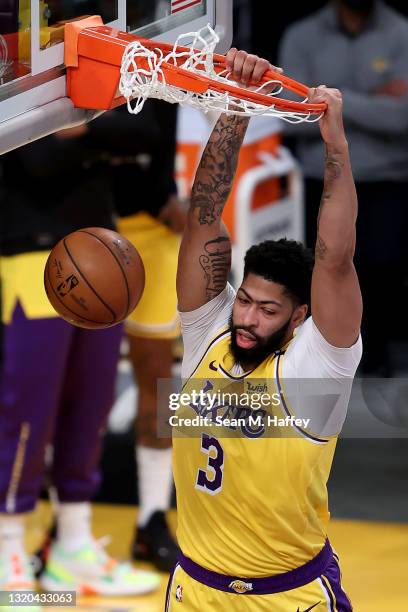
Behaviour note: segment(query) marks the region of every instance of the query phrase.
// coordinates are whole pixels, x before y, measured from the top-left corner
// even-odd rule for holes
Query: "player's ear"
[[[292,320],[295,325],[297,326],[303,323],[307,316],[308,312],[309,309],[307,304],[303,304],[303,305],[298,306],[295,310],[293,314]]]

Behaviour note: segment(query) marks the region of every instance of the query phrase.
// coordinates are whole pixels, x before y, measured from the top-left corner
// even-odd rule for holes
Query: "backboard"
[[[168,42],[174,42],[179,34],[197,30],[209,23],[218,33],[222,41],[217,51],[222,52],[227,49],[232,37],[232,0],[0,0],[0,154],[66,127],[71,127],[90,120],[101,112],[73,108],[71,100],[66,97],[66,83],[64,61],[64,24],[68,21],[92,15],[100,15],[105,24],[149,38],[155,38]]]

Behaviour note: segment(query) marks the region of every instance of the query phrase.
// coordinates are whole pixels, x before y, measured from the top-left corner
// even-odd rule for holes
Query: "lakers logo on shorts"
[[[243,581],[239,580],[234,580],[236,581],[232,581],[229,585],[229,589],[230,588],[237,593],[242,594],[243,594],[249,591],[253,590],[253,588],[252,583],[247,583]]]

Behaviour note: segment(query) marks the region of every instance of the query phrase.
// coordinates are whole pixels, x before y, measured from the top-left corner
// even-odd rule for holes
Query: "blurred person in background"
[[[47,590],[72,590],[103,595],[141,594],[158,587],[158,577],[152,573],[135,571],[130,565],[117,562],[109,557],[92,535],[90,502],[98,487],[100,479],[99,466],[103,431],[113,398],[122,328],[118,326],[99,331],[76,328],[58,317],[47,300],[43,286],[43,271],[50,249],[65,235],[80,228],[98,226],[114,229],[114,201],[110,179],[86,125],[42,139],[5,155],[0,160],[2,171],[0,237],[3,335],[0,374],[0,430],[2,440],[0,454],[0,580],[1,590],[34,589],[34,579],[24,543],[24,520],[27,513],[35,509],[44,480],[46,446],[53,445],[51,480],[56,493],[57,536],[51,547],[42,581]],[[96,123],[92,128],[95,133],[100,127]]]
[[[129,347],[129,356],[138,390],[136,413],[136,455],[139,507],[132,551],[133,559],[149,561],[162,571],[170,571],[175,563],[178,549],[167,523],[165,513],[170,508],[173,486],[171,440],[157,438],[157,411],[156,388],[158,378],[172,378],[173,352],[174,341],[180,333],[176,294],[176,272],[180,239],[186,214],[178,198],[174,175],[176,140],[177,106],[157,100],[148,100],[141,114],[130,115],[125,105],[82,127],[95,148],[103,152],[102,157],[111,180],[115,210],[118,216],[118,231],[127,237],[136,246],[145,266],[146,282],[142,299],[125,324]]]
[[[141,114],[132,117],[124,106],[111,116],[120,115],[123,122],[128,122],[134,136],[123,143],[122,151],[110,158],[113,178],[116,208],[120,216],[118,228],[138,249],[145,266],[146,280],[144,293],[137,307],[129,317],[125,326],[130,348],[129,355],[138,389],[136,425],[136,456],[139,490],[139,507],[135,537],[132,547],[132,558],[151,561],[159,570],[170,571],[176,562],[178,549],[166,522],[165,513],[170,507],[173,485],[171,439],[157,438],[157,381],[161,378],[171,379],[172,373],[174,340],[180,335],[176,293],[176,274],[180,239],[187,213],[178,199],[174,175],[175,169],[177,106],[153,99],[147,101]],[[135,144],[144,151],[142,155],[135,155]]]
[[[350,149],[359,202],[359,215],[357,225],[358,239],[355,259],[364,298],[363,333],[365,348],[362,364],[362,373],[386,377],[393,372],[389,352],[389,341],[396,329],[401,333],[400,324],[391,313],[391,307],[403,299],[403,287],[408,248],[405,236],[408,226],[408,46],[408,20],[379,0],[332,0],[323,9],[288,27],[281,42],[279,62],[289,76],[307,84],[320,83],[341,89],[343,96],[345,127]],[[316,237],[316,215],[319,205],[323,178],[321,172],[324,150],[319,139],[318,125],[299,124],[288,126],[287,135],[296,138],[296,150],[304,170],[306,193],[306,244],[311,247]],[[392,295],[393,299],[384,299],[384,295]]]
[[[124,107],[105,114],[95,121],[76,129],[81,136],[80,143],[83,148],[90,147],[94,156],[85,163],[88,168],[99,167],[102,175],[101,190],[105,197],[109,197],[116,216],[120,215],[118,230],[127,236],[137,247],[145,266],[146,282],[143,297],[126,325],[129,342],[129,354],[138,388],[138,400],[136,422],[136,456],[138,471],[138,487],[139,509],[132,552],[134,559],[150,560],[159,570],[171,570],[177,555],[177,546],[165,520],[165,511],[170,507],[173,484],[171,454],[171,440],[157,438],[156,410],[156,386],[158,378],[172,377],[173,341],[180,334],[176,303],[175,278],[180,237],[186,215],[177,197],[174,174],[177,107],[155,100],[146,103],[143,113],[132,117]],[[38,556],[46,558],[48,544]]]

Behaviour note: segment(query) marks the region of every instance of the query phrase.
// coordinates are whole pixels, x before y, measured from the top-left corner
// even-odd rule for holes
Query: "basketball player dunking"
[[[319,123],[325,147],[325,185],[319,214],[315,262],[301,244],[289,240],[268,241],[248,249],[243,281],[236,294],[227,281],[230,268],[230,243],[221,217],[234,177],[239,152],[249,119],[222,115],[213,130],[197,172],[179,258],[177,285],[185,348],[182,373],[188,389],[216,379],[232,385],[234,381],[266,380],[280,391],[284,410],[283,379],[306,378],[340,380],[350,385],[361,357],[360,323],[363,304],[353,263],[357,202],[348,149],[342,122],[342,100],[340,92],[321,86],[310,91],[310,102],[326,102],[329,107]],[[329,414],[326,400],[314,399],[312,421],[326,423],[319,429],[299,427],[278,438],[221,437],[204,433],[183,437],[173,436],[175,477],[178,506],[178,541],[182,552],[169,583],[166,610],[218,612],[226,610],[293,612],[351,611],[351,605],[341,586],[339,564],[326,536],[329,517],[326,486],[337,438],[344,420],[349,396]],[[232,48],[227,58],[238,82],[257,84],[270,64],[266,61]],[[290,406],[296,416],[298,406]]]

